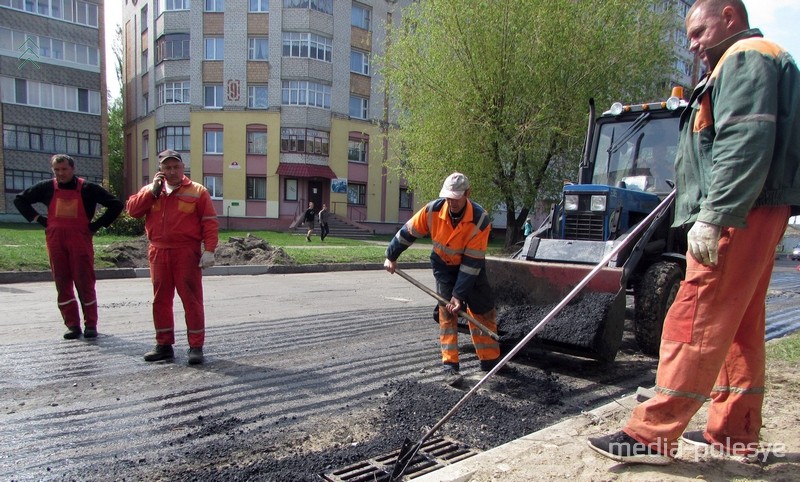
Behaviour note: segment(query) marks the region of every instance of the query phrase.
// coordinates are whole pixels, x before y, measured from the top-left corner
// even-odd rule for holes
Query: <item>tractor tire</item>
[[[653,264],[647,269],[635,287],[634,292],[635,315],[634,324],[634,332],[636,341],[640,349],[644,354],[658,357],[664,319],[669,308],[675,299],[679,287],[684,275],[683,270],[679,264],[672,262],[662,261]]]

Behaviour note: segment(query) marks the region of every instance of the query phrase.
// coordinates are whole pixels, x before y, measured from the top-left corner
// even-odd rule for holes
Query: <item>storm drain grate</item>
[[[470,448],[448,437],[439,437],[427,440],[409,464],[404,474],[404,480],[409,480],[475,455],[479,452]],[[394,465],[400,452],[399,449],[391,453],[362,461],[332,472],[321,475],[322,480],[330,482],[388,482]]]

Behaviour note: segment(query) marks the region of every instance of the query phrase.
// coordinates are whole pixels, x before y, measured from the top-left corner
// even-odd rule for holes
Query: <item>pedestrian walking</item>
[[[131,216],[137,218],[144,217],[146,234],[149,241],[148,257],[154,293],[153,308],[153,318],[156,334],[156,347],[144,355],[144,360],[149,362],[172,359],[174,355],[173,346],[175,342],[173,303],[176,290],[184,307],[189,347],[188,364],[198,364],[204,361],[205,320],[203,299],[202,270],[214,265],[214,253],[218,243],[218,220],[208,190],[200,184],[192,181],[184,173],[185,167],[180,154],[172,149],[159,153],[159,170],[151,183],[129,198],[127,208]]]
[[[320,223],[321,234],[320,235],[322,242],[327,237],[330,232],[328,222],[330,214],[325,203],[323,203],[318,215]]]
[[[311,242],[311,236],[313,233],[316,216],[317,212],[314,208],[314,203],[309,201],[308,208],[304,214],[303,221],[307,229],[307,233],[306,238],[308,242]]]
[[[14,203],[19,212],[30,222],[36,221],[45,228],[46,244],[52,275],[56,286],[58,307],[68,331],[62,336],[66,339],[86,338],[97,338],[98,312],[94,263],[93,234],[102,227],[108,227],[119,215],[124,207],[122,202],[101,186],[76,176],[76,164],[73,158],[65,154],[56,154],[51,157],[50,165],[55,178],[39,182],[15,196]],[[47,207],[47,215],[39,214],[32,206],[38,202]],[[98,203],[106,208],[98,219],[93,220]],[[84,320],[84,330],[81,332],[81,312]],[[75,296],[76,290],[80,301],[80,309]]]

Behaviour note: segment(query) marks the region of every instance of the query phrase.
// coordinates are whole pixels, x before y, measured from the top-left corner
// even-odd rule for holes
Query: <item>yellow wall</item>
[[[219,124],[223,126],[224,153],[223,158],[223,186],[224,200],[223,211],[233,216],[244,216],[246,201],[246,159],[247,137],[246,125],[259,124],[266,125],[268,134],[267,159],[267,217],[278,218],[280,196],[279,187],[279,179],[276,173],[280,157],[280,117],[279,113],[250,112],[198,111],[190,113],[192,165],[192,172],[196,182],[202,182],[204,142],[203,127],[207,124]],[[230,168],[233,162],[238,163],[239,169]],[[231,205],[238,202],[238,206]]]

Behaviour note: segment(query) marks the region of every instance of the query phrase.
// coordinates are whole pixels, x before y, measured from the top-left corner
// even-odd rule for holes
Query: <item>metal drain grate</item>
[[[427,440],[422,446],[405,471],[403,479],[409,480],[480,453],[448,437],[438,437]],[[388,454],[365,460],[332,472],[321,475],[322,480],[330,482],[388,482],[394,465],[400,452],[399,449]]]

